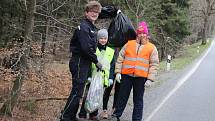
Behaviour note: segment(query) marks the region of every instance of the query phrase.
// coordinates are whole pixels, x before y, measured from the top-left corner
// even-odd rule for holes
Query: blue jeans
[[[133,87],[133,101],[134,105],[132,117],[132,121],[142,121],[143,109],[143,102],[144,90],[144,85],[147,79],[148,78],[140,77],[134,77],[122,74],[122,78],[121,80],[119,94],[116,104],[116,109],[113,114],[115,116],[119,118],[122,114],[124,110],[128,100],[132,87]]]

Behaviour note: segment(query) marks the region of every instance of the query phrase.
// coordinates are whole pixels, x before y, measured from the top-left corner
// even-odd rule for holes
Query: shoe
[[[79,121],[78,118],[74,118],[76,119],[72,119],[71,121]]]
[[[79,116],[79,119],[82,121],[82,120],[86,120],[88,118],[85,116]]]
[[[71,119],[65,118],[60,118],[60,121],[79,121],[78,118]]]
[[[114,112],[115,110],[115,108],[112,108],[111,112],[111,116]]]
[[[76,118],[74,119],[60,119],[60,121],[80,121]]]
[[[77,119],[76,117],[71,119],[71,117],[66,116],[68,117],[63,116],[63,114],[64,110],[61,110],[61,114],[59,118],[60,121],[78,121],[78,117]]]
[[[97,116],[90,116],[89,119],[90,120],[98,121],[98,120]]]
[[[100,115],[102,119],[108,119],[108,111],[107,110],[103,110]]]
[[[119,117],[117,117],[113,115],[112,115],[109,121],[120,121]]]

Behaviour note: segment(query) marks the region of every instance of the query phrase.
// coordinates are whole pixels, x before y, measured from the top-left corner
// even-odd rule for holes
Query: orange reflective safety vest
[[[140,77],[148,77],[149,66],[149,62],[151,54],[154,48],[154,46],[153,44],[149,42],[146,44],[144,46],[141,50],[137,49],[136,49],[138,45],[136,42],[136,40],[129,40],[127,44],[125,50],[124,60],[122,64],[122,68],[121,73],[123,74],[132,75]]]

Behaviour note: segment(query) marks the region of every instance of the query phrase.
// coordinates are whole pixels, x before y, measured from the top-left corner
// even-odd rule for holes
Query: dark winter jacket
[[[96,64],[98,62],[97,57],[95,53],[96,53],[97,41],[97,36],[96,27],[87,19],[85,19],[81,21],[80,25],[75,31],[71,40],[70,45],[70,52],[72,52],[72,56],[80,56],[80,57],[90,61]]]

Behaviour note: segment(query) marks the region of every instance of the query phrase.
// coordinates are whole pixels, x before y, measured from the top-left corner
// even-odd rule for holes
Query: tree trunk
[[[165,56],[165,48],[163,47],[161,47],[161,60],[164,60]]]
[[[47,18],[46,16],[46,23],[45,32],[44,36],[42,40],[42,48],[41,46],[42,56],[45,52],[45,48],[47,40],[48,42],[49,34],[50,22],[51,24],[50,20],[51,21],[49,16],[53,15],[52,14],[52,6],[53,2],[54,1],[50,0],[47,6],[48,16]]]
[[[204,26],[203,31],[202,35],[203,33],[202,41],[202,45],[206,45],[207,33],[207,29],[208,21],[208,17],[206,15],[204,19]]]
[[[10,98],[6,101],[0,110],[0,114],[3,115],[7,115],[12,117],[12,112],[13,108],[15,105],[17,101],[19,93],[20,93],[21,88],[20,88],[22,84],[22,83],[21,79],[22,81],[24,77],[22,74],[19,74],[19,76],[17,76],[15,81],[14,82],[14,83],[11,94]]]
[[[46,43],[48,39],[49,31],[50,19],[51,18],[47,17],[46,24],[45,33],[43,34],[42,43],[41,50],[43,55],[45,53],[45,49]]]
[[[56,55],[56,51],[57,43],[56,44],[57,40],[57,37],[58,35],[56,31],[58,30],[54,29],[54,34],[55,32],[53,39],[53,49],[52,54],[55,55]]]
[[[210,37],[211,36],[213,32],[211,31],[212,29],[212,24],[213,26],[212,21],[212,19],[210,19],[208,23],[208,27],[207,32],[208,30],[207,37]]]
[[[212,21],[211,24],[212,22],[211,26],[211,30],[210,28],[211,34],[212,35],[213,35],[214,29],[214,23]]]
[[[35,8],[36,0],[29,0],[27,3],[26,10],[26,14],[25,19],[26,17],[26,22],[24,28],[25,26],[24,40],[22,48],[19,50],[23,50],[19,53],[24,53],[19,55],[21,55],[20,62],[21,65],[20,66],[19,75],[17,76],[12,89],[11,93],[11,97],[5,102],[0,110],[0,114],[11,116],[12,116],[12,112],[14,107],[16,104],[18,100],[18,99],[21,89],[24,78],[26,76],[26,72],[28,68],[28,62],[27,64],[29,54],[30,52],[30,44],[31,38],[32,40],[31,34],[33,30],[34,18],[34,12]]]

